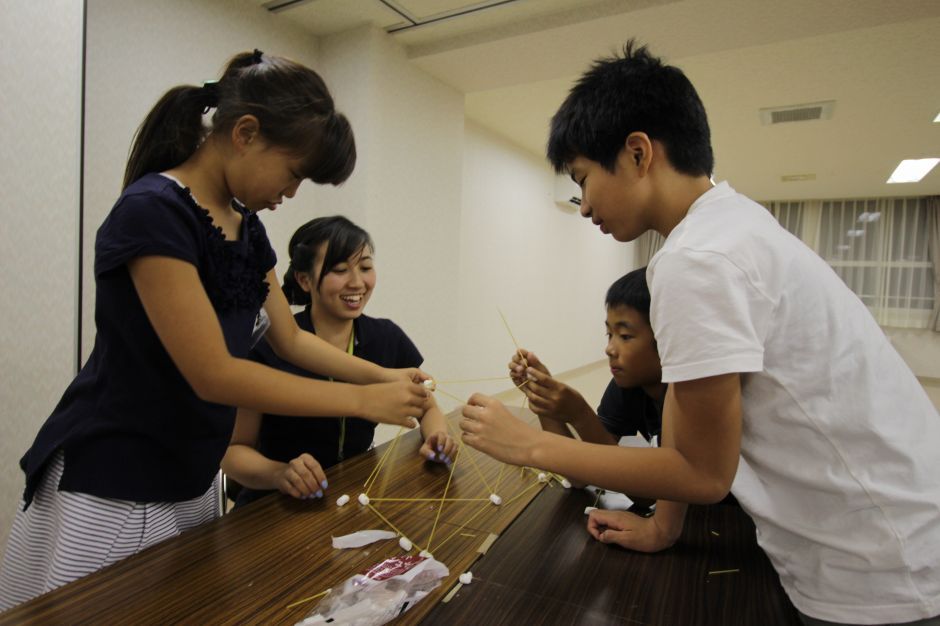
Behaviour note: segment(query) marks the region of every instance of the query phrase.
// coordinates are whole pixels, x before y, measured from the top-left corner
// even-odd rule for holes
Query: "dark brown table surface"
[[[737,505],[691,506],[682,536],[675,547],[657,554],[643,554],[596,542],[586,531],[585,507],[593,504],[594,497],[582,490],[545,489],[500,537],[488,553],[473,566],[474,583],[462,587],[445,603],[437,604],[424,620],[429,624],[556,624],[743,625],[768,626],[801,624],[765,554],[757,545],[752,521]]]
[[[412,540],[418,549],[426,547],[437,518],[430,549],[449,568],[451,573],[434,592],[393,623],[398,624],[426,623],[497,624],[562,623],[727,624],[796,624],[794,612],[764,554],[756,545],[752,522],[736,507],[692,507],[680,544],[665,553],[646,556],[597,543],[585,532],[583,508],[594,501],[586,492],[537,483],[535,472],[501,464],[467,448],[460,455],[449,487],[446,467],[423,462],[417,455],[419,436],[415,431],[328,470],[330,487],[324,500],[297,501],[277,493],[1,614],[0,624],[42,623],[147,624],[292,624],[306,616],[319,600],[289,605],[341,584],[349,577],[386,558],[403,553],[395,540],[351,550],[333,550],[330,537],[367,529],[389,529],[388,521]],[[391,451],[368,493],[385,520],[355,500],[385,451]],[[456,585],[458,575],[472,569],[476,581],[461,588],[447,603],[439,603]],[[483,501],[493,490],[504,498],[501,507]],[[500,536],[483,556],[479,551],[492,534]],[[429,498],[410,502],[377,501],[377,498]],[[340,509],[334,502],[344,492],[351,502]],[[735,574],[708,575],[710,570],[739,569]],[[445,487],[449,501],[438,511]]]

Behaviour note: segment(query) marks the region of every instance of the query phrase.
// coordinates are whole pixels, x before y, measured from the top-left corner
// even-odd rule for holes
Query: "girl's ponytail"
[[[157,102],[136,132],[126,168],[123,184],[124,189],[146,174],[168,170],[182,163],[194,153],[202,140],[205,132],[202,121],[203,112],[210,104],[206,99],[211,96],[212,86],[200,87],[185,85],[172,88]]]
[[[292,256],[291,263],[286,272],[283,279],[282,290],[289,304],[293,305],[304,306],[311,303],[311,294],[303,289],[298,282],[295,275],[295,271],[310,271],[312,268],[315,250],[310,248],[303,244],[299,245],[300,250],[295,250],[296,262]],[[299,269],[295,268],[295,261],[298,267],[306,269]]]
[[[313,70],[284,58],[265,55],[257,49],[252,52],[243,52],[232,58],[219,81],[206,83],[203,87],[179,86],[167,92],[153,108],[137,131],[131,150],[124,177],[124,189],[145,174],[173,169],[192,156],[209,133],[221,136],[230,131],[242,116],[251,115],[258,119],[261,137],[274,146],[288,151],[294,157],[302,160],[299,173],[317,183],[340,184],[351,175],[356,161],[355,141],[348,120],[335,109],[333,99],[321,77]],[[202,115],[214,107],[211,131],[203,125]]]

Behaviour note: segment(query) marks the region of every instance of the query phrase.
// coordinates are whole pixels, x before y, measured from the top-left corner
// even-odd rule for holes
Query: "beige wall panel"
[[[17,463],[74,373],[76,358],[76,334],[82,27],[82,3],[71,0],[50,0],[42,3],[3,1],[0,5],[0,123],[0,211],[3,225],[0,229],[0,264],[3,268],[3,296],[0,306],[3,328],[0,332],[0,501],[0,546],[4,543],[25,482]]]

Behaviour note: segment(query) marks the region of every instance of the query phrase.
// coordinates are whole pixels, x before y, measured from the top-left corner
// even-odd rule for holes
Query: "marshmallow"
[[[459,576],[459,582],[463,585],[469,585],[472,581],[473,577],[472,572],[469,571],[464,573]]]
[[[422,382],[422,385],[429,391],[434,392],[436,389],[436,382],[432,379],[427,379]]]
[[[566,479],[562,478],[561,482],[562,486],[566,489],[570,489],[572,486],[570,482]]]
[[[419,554],[419,556],[426,558],[433,558],[432,554],[426,550],[422,550]]]
[[[548,477],[544,472],[540,472],[537,476],[537,479],[539,483],[544,483],[548,482]]]
[[[339,508],[343,506],[349,502],[350,498],[347,494],[343,494],[336,500],[336,504]]]
[[[407,552],[411,550],[413,546],[412,542],[404,537],[399,538],[399,544],[401,548]]]
[[[358,500],[360,504],[364,506],[369,504],[370,500],[368,496],[364,493],[360,493],[358,497]]]
[[[590,506],[586,506],[584,510],[584,514],[586,515],[590,514],[591,511],[597,510],[597,507]]]
[[[502,498],[498,495],[494,493],[489,496],[489,500],[495,505],[497,505],[497,506],[502,504]]]

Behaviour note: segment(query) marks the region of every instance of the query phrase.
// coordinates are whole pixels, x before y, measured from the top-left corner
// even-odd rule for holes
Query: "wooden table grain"
[[[473,566],[474,583],[460,587],[448,602],[436,605],[425,619],[425,623],[454,625],[467,624],[598,624],[798,626],[800,622],[764,552],[756,545],[754,525],[737,505],[691,506],[682,536],[672,549],[654,555],[631,552],[595,541],[585,530],[584,507],[593,504],[593,498],[581,490],[546,489],[534,500],[484,557]]]
[[[390,529],[380,517],[356,501],[366,480],[386,452],[390,454],[368,493],[379,512],[413,541],[417,549],[426,548],[436,519],[431,552],[451,570],[440,587],[393,623],[397,625],[420,623],[445,624],[797,624],[795,614],[765,556],[756,545],[752,523],[735,507],[692,507],[680,544],[657,556],[633,553],[595,542],[585,531],[583,509],[593,501],[585,492],[537,483],[535,472],[501,464],[467,448],[459,455],[444,506],[429,499],[442,497],[449,474],[445,468],[418,458],[419,434],[412,432],[328,470],[330,487],[324,500],[299,501],[277,493],[1,614],[0,625],[30,623],[53,624],[292,624],[303,618],[320,600],[289,607],[292,603],[340,585],[350,576],[402,551],[395,540],[385,541],[361,549],[333,550],[330,537],[365,529]],[[457,584],[457,577],[470,568],[476,581],[461,588],[447,603],[440,602]],[[504,499],[499,507],[483,501],[494,491]],[[381,498],[429,498],[419,502],[391,502]],[[340,509],[334,501],[345,492],[352,500]],[[499,535],[484,556],[478,551],[493,535]],[[739,569],[735,574],[708,575],[709,570]]]
[[[391,529],[380,517],[356,501],[367,479],[386,451],[391,452],[368,493],[376,509],[415,543],[414,553],[428,546],[432,528],[437,520],[430,548],[435,557],[450,568],[450,574],[438,589],[407,612],[397,623],[414,623],[420,620],[479,555],[477,551],[491,534],[499,535],[543,488],[533,472],[507,466],[465,447],[456,458],[452,482],[444,465],[424,462],[417,454],[421,442],[417,431],[409,433],[328,470],[330,487],[322,500],[296,500],[277,493],[1,614],[0,624],[40,623],[45,624],[156,624],[179,623],[214,624],[293,624],[312,610],[318,599],[288,609],[291,603],[341,585],[346,579],[387,558],[403,553],[396,540],[383,541],[361,549],[333,550],[331,537],[366,529]],[[381,498],[442,498],[446,486],[449,502],[389,502]],[[345,507],[336,507],[336,497],[345,493],[352,499]],[[491,505],[487,497],[495,491],[503,498],[500,506]],[[449,417],[451,428],[456,428],[456,416]]]

